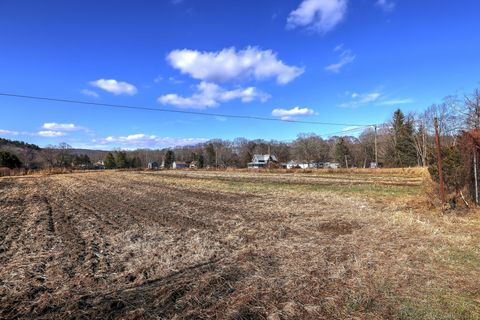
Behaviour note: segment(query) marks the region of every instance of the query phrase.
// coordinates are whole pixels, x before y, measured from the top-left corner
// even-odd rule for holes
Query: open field
[[[201,318],[248,319],[480,319],[480,214],[461,215],[450,213],[443,214],[427,207],[424,200],[425,174],[417,170],[375,171],[363,171],[284,174],[231,171],[98,172],[54,175],[0,178],[0,318],[81,319],[93,318],[152,319],[196,319]]]

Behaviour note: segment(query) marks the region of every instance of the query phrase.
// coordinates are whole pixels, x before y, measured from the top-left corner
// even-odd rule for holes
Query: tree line
[[[243,138],[231,140],[214,139],[197,145],[155,150],[141,149],[125,151],[119,150],[115,151],[77,150],[64,143],[54,146],[50,145],[40,149],[36,146],[19,142],[10,142],[6,139],[0,140],[0,150],[16,156],[20,162],[14,164],[29,168],[42,167],[94,167],[101,160],[106,168],[129,168],[146,167],[149,162],[167,162],[167,167],[174,161],[195,162],[199,168],[206,167],[216,168],[233,167],[245,168],[255,154],[275,154],[280,162],[296,161],[305,163],[336,162],[343,167],[367,167],[377,159],[385,167],[400,167],[427,166],[436,160],[433,150],[435,140],[433,119],[438,118],[439,130],[443,146],[447,149],[455,146],[462,131],[480,128],[480,90],[476,89],[473,93],[463,97],[447,96],[439,104],[434,104],[423,111],[406,114],[399,109],[395,111],[387,122],[376,127],[365,127],[359,135],[338,135],[325,139],[314,133],[301,133],[292,142],[260,139],[251,140]],[[0,166],[13,166],[1,159]]]

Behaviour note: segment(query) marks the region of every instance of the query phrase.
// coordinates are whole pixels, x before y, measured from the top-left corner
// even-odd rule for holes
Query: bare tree
[[[305,161],[308,163],[316,163],[326,161],[328,160],[329,150],[330,149],[328,145],[321,137],[317,135],[312,133],[308,134],[303,133],[298,135],[297,139],[292,143],[292,149],[293,155],[296,160]]]
[[[469,96],[465,96],[465,112],[464,110],[466,123],[467,128],[472,129],[480,129],[480,89],[475,89],[473,93]]]
[[[56,166],[57,162],[57,150],[55,146],[51,145],[47,145],[46,147],[42,149],[42,155],[47,165],[47,166],[52,167]]]

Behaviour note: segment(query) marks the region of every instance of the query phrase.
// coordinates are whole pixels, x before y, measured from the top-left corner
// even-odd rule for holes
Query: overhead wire
[[[366,127],[374,126],[374,124],[356,124],[346,123],[326,122],[312,121],[266,117],[247,115],[240,115],[216,113],[210,113],[197,111],[177,110],[173,110],[169,109],[148,107],[135,105],[116,104],[108,103],[95,102],[80,100],[58,98],[50,97],[27,95],[4,92],[0,92],[0,96],[18,98],[42,101],[85,105],[101,107],[127,109],[140,110],[149,111],[171,113],[196,115],[201,116],[219,117],[230,118],[255,120],[268,121],[275,121],[293,123],[338,126],[343,126]]]

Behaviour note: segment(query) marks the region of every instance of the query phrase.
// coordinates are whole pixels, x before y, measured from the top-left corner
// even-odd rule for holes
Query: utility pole
[[[477,149],[475,145],[473,157],[474,163],[474,170],[475,188],[475,200],[478,205],[479,201],[478,184],[477,166]]]
[[[377,169],[378,167],[378,156],[377,139],[377,125],[375,125],[374,128],[375,132],[374,136],[374,140],[375,156],[375,165]]]
[[[443,203],[447,202],[446,201],[445,198],[444,181],[442,163],[441,151],[439,134],[438,129],[438,120],[436,116],[434,119],[434,123],[436,139],[437,160],[437,164],[439,177],[439,181],[440,185],[439,184],[440,192],[440,196]]]

